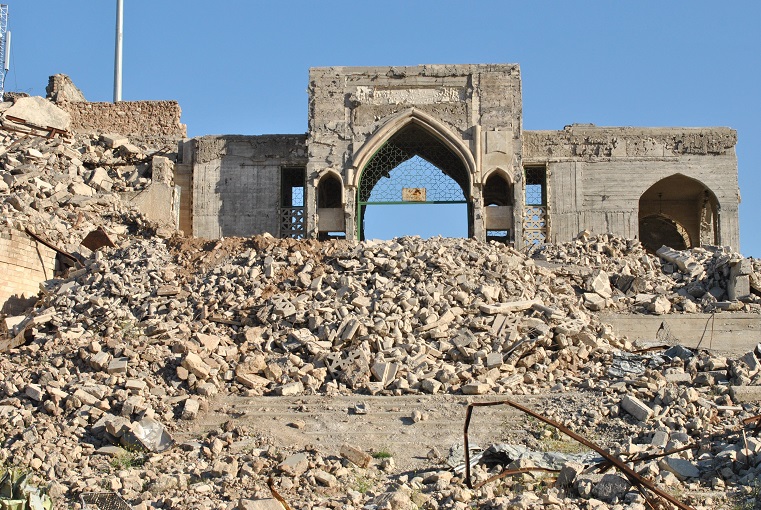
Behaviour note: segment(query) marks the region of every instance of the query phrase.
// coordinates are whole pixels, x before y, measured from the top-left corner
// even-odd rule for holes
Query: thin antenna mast
[[[114,102],[122,101],[122,53],[123,31],[123,0],[117,0],[116,27],[115,58],[114,83]]]
[[[7,73],[10,67],[10,45],[11,33],[7,30],[8,24],[8,4],[0,4],[0,102],[4,94],[4,86]]]

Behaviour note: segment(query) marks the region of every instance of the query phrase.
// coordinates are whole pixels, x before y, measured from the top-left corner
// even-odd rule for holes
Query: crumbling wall
[[[40,282],[53,278],[55,267],[56,255],[54,251],[47,247],[38,243],[22,232],[14,230],[0,232],[0,279],[0,305],[2,313],[14,314],[24,310],[27,299],[37,295]]]
[[[477,238],[485,238],[481,191],[482,176],[499,167],[516,179],[519,175],[521,120],[522,116],[520,74],[519,66],[510,64],[489,65],[428,65],[409,67],[335,67],[310,69],[309,100],[309,163],[307,167],[307,231],[316,236],[317,222],[315,216],[315,187],[321,176],[330,171],[342,176],[344,184],[346,225],[356,225],[356,185],[362,170],[360,162],[366,144],[375,143],[374,135],[391,126],[393,131],[405,127],[405,113],[413,109],[422,118],[430,118],[443,127],[435,133],[440,136],[444,130],[463,146],[474,163],[469,169],[471,185],[468,198],[473,204],[474,220],[473,230]],[[349,230],[346,238],[353,239],[356,232]]]
[[[738,249],[739,244],[737,159],[734,148],[737,140],[737,132],[728,128],[664,128],[598,127],[591,125],[572,125],[561,131],[525,131],[523,139],[524,164],[546,164],[548,177],[548,213],[551,223],[551,241],[564,242],[572,239],[580,230],[587,229],[598,232],[610,232],[630,238],[639,237],[639,199],[654,183],[673,175],[682,175],[702,183],[715,195],[720,207],[718,243]]]
[[[70,114],[71,118],[71,130],[80,133],[117,133],[128,136],[145,137],[157,136],[182,138],[187,136],[187,129],[185,125],[180,123],[181,109],[177,101],[124,101],[115,103],[97,102],[58,102],[58,106]]]
[[[183,147],[183,164],[190,158],[193,162],[192,191],[192,232],[195,236],[212,239],[230,236],[250,236],[267,232],[275,236],[279,236],[280,180],[282,167],[305,166],[307,161],[306,135],[275,135],[253,136],[229,135],[225,136],[207,136],[189,140],[190,148]]]

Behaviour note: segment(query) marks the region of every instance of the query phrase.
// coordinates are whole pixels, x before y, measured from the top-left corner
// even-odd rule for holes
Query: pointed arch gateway
[[[368,206],[392,205],[453,204],[464,204],[467,224],[467,236],[473,236],[473,210],[472,177],[475,172],[476,164],[472,154],[460,138],[441,123],[427,114],[412,108],[391,119],[372,135],[354,157],[352,184],[356,190],[356,229],[358,239],[364,239],[365,216]]]
[[[640,239],[647,250],[654,252],[663,245],[676,249],[685,249],[705,245],[717,244],[720,238],[719,227],[719,203],[715,194],[702,182],[682,174],[674,174],[656,182],[641,195],[639,202],[639,229]]]

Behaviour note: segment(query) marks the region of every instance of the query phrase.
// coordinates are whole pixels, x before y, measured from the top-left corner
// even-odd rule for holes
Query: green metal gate
[[[364,239],[364,216],[367,205],[452,204],[468,204],[469,230],[472,224],[470,220],[471,204],[466,198],[466,191],[469,191],[469,180],[466,168],[458,156],[423,128],[412,124],[402,129],[385,143],[373,156],[362,171],[357,193],[357,234],[359,239]]]

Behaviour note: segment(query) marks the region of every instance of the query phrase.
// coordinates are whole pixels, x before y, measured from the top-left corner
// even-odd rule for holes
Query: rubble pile
[[[151,182],[155,157],[158,167],[171,145],[166,140],[157,148],[149,143],[132,144],[127,138],[116,135],[73,135],[69,138],[49,138],[11,131],[0,131],[0,164],[0,212],[4,220],[3,227],[22,231],[28,229],[65,251],[83,259],[90,256],[91,250],[80,244],[87,234],[101,226],[111,236],[127,235],[129,227],[134,231],[139,228],[150,229],[150,225],[126,203],[120,199],[120,193],[143,191]]]
[[[583,230],[573,242],[537,246],[531,252],[534,259],[576,269],[576,283],[584,288],[584,279],[589,280],[589,273],[596,269],[604,274],[593,284],[599,286],[593,289],[587,283],[586,288],[592,292],[584,295],[586,307],[595,310],[610,310],[662,314],[674,311],[690,313],[724,310],[760,312],[758,296],[761,291],[761,282],[758,278],[758,261],[747,259],[725,247],[699,247],[681,251],[672,250],[666,247],[661,248],[655,256],[648,253],[638,241],[607,234],[595,235]]]
[[[541,412],[581,434],[597,438],[618,457],[632,462],[637,472],[674,492],[690,492],[691,504],[708,508],[727,501],[715,491],[745,490],[748,499],[761,472],[761,440],[747,425],[760,413],[761,347],[734,359],[675,347],[647,351],[614,333],[596,314],[600,309],[657,313],[731,310],[758,311],[757,263],[721,248],[648,253],[635,241],[584,232],[572,243],[534,247],[528,255],[502,244],[460,239],[402,239],[357,243],[280,240],[267,236],[206,242],[164,235],[122,199],[120,193],[144,190],[167,172],[171,142],[132,143],[120,136],[42,137],[31,132],[1,131],[0,136],[0,203],[6,228],[30,231],[71,255],[79,262],[41,285],[40,300],[25,314],[2,321],[14,347],[0,353],[0,462],[24,471],[56,501],[78,509],[81,494],[110,491],[139,508],[257,509],[277,507],[277,491],[295,508],[397,508],[464,509],[476,504],[486,508],[645,508],[644,500],[621,475],[592,473],[573,461],[565,461],[559,474],[525,473],[470,490],[460,471],[432,460],[430,470],[422,474],[395,470],[393,459],[370,457],[359,443],[328,452],[315,447],[300,451],[278,445],[235,418],[203,435],[176,441],[216,403],[232,396],[369,395],[388,396],[453,394],[507,396],[546,395]],[[493,464],[473,464],[473,481],[480,482],[502,470],[535,466],[527,456]],[[537,450],[563,441],[550,430],[527,426],[530,435],[514,439]],[[114,245],[89,250],[81,242],[99,226]]]
[[[618,446],[624,455],[655,447],[669,450],[694,440],[715,439],[701,450],[668,457],[689,463],[689,477],[674,473],[668,461],[651,461],[643,470],[666,485],[719,489],[726,484],[746,484],[760,473],[761,443],[746,444],[726,431],[759,410],[757,403],[742,402],[743,389],[760,385],[759,354],[732,360],[681,350],[654,355],[635,354],[629,341],[619,338],[588,309],[561,269],[546,268],[509,247],[460,239],[404,239],[356,244],[279,240],[263,237],[246,240],[226,239],[204,245],[192,241],[126,237],[118,247],[98,251],[67,278],[47,281],[39,307],[13,331],[30,337],[28,343],[2,360],[0,419],[4,430],[15,430],[2,450],[6,458],[57,481],[51,493],[70,496],[103,486],[102,472],[130,451],[113,448],[150,419],[173,433],[223,395],[373,394],[450,393],[515,395],[576,390],[596,394],[596,406],[548,409],[548,414],[590,434],[614,420],[620,437],[632,439]],[[194,500],[203,508],[215,508],[213,501],[242,497],[251,490],[267,492],[261,473],[282,472],[283,489],[308,509],[326,486],[338,500],[359,508],[372,497],[336,490],[358,475],[336,453],[304,452],[303,470],[287,471],[285,454],[260,443],[256,455],[234,451],[236,443],[254,441],[242,426],[231,424],[231,429],[163,453],[148,454],[145,464],[111,474],[107,486],[131,501],[153,501],[166,508],[179,508]],[[450,480],[445,490],[410,477],[405,483],[410,495],[420,490],[430,508],[461,508],[467,489]],[[568,497],[593,493],[581,481],[571,485]],[[509,508],[514,498],[494,498],[494,508]],[[490,497],[494,488],[484,486],[469,497]],[[288,479],[305,477],[309,483],[292,486]],[[112,460],[93,455],[98,452],[115,455]]]

